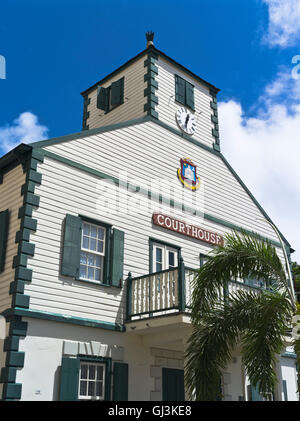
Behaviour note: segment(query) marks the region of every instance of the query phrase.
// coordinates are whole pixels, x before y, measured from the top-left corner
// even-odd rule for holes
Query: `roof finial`
[[[154,38],[154,32],[152,31],[148,31],[146,32],[147,48],[152,45],[154,46],[153,40]]]

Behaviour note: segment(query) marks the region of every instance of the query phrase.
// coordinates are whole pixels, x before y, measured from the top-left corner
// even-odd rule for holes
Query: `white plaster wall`
[[[296,365],[296,359],[293,358],[281,357],[280,361],[281,365],[281,380],[286,380],[287,384],[287,389],[288,401],[298,401],[297,386],[297,373],[295,369]],[[284,395],[282,391],[282,399],[284,402]]]
[[[95,341],[110,345],[116,345],[124,347],[124,362],[128,363],[129,369],[129,400],[150,400],[150,393],[154,388],[154,379],[150,377],[150,366],[153,365],[154,357],[150,354],[150,349],[143,346],[139,337],[127,335],[123,333],[62,323],[24,318],[28,323],[28,330],[26,338],[20,340],[19,350],[25,352],[25,357],[24,368],[18,371],[16,382],[22,383],[22,393],[21,400],[26,401],[50,401],[59,400],[60,369],[63,351],[63,340],[79,342],[86,342]]]

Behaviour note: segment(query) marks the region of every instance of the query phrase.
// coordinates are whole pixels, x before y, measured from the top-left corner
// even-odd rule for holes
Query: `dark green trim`
[[[1,369],[0,382],[3,383],[15,383],[16,379],[16,375],[17,369],[14,367],[4,367]]]
[[[219,128],[218,117],[216,92],[210,89],[210,94],[212,98],[212,101],[210,101],[210,105],[212,112],[211,120],[214,125],[214,127],[212,130],[212,136],[214,139],[213,147],[215,151],[220,152],[220,141]]]
[[[152,57],[158,58],[159,56],[163,58],[170,63],[186,73],[193,78],[207,87],[213,91],[220,92],[218,88],[201,78],[174,60],[161,51],[157,49],[152,45],[147,48],[128,61],[117,69],[102,79],[98,82],[94,84],[89,88],[82,92],[81,93],[82,96],[85,96],[97,87],[97,85],[102,84],[109,80],[141,58],[145,55]]]
[[[22,368],[24,365],[25,354],[24,352],[14,351],[8,351],[6,355],[6,367],[15,367]]]
[[[4,383],[3,388],[3,396],[5,396],[5,400],[19,400],[21,397],[22,384],[16,383]]]
[[[88,124],[87,126],[87,121],[89,117],[89,111],[88,113],[87,108],[90,103],[90,98],[86,95],[82,98],[84,98],[83,111],[83,117],[82,130],[88,130],[89,128]]]
[[[4,352],[11,351],[18,351],[19,347],[19,340],[20,340],[19,336],[10,336],[6,338],[4,342],[4,349],[3,347]]]
[[[10,322],[9,333],[10,336],[17,336],[26,337],[27,333],[28,323],[23,321],[17,320],[15,320]],[[2,313],[2,315],[6,317],[8,316],[10,317],[15,315],[15,309],[11,309],[7,311]]]
[[[281,353],[281,357],[289,358],[293,359],[296,359],[297,361],[297,354],[292,352],[286,352],[282,354]]]
[[[10,309],[3,312],[2,315],[6,317],[17,316],[40,319],[45,320],[57,322],[61,322],[71,324],[103,329],[113,331],[125,332],[125,326],[121,324],[108,322],[99,321],[91,319],[83,318],[72,316],[66,316],[61,314],[38,311],[29,309],[17,308],[13,308],[15,309]],[[17,336],[26,336],[25,326],[21,325],[16,325],[14,330],[11,334],[17,335],[20,331],[22,334]]]
[[[20,231],[16,233],[16,243],[18,243],[18,250],[17,254],[13,259],[13,267],[15,271],[14,279],[10,285],[9,293],[12,297],[11,302],[11,309],[7,311],[5,316],[10,323],[9,330],[9,335],[5,340],[5,347],[8,351],[6,361],[6,365],[7,373],[13,367],[23,368],[25,355],[24,352],[19,352],[19,336],[26,336],[27,330],[27,323],[22,322],[22,317],[14,312],[16,308],[25,310],[29,308],[31,296],[24,294],[26,282],[31,282],[32,278],[32,270],[27,268],[28,259],[34,256],[35,246],[30,240],[30,235],[31,231],[36,231],[37,225],[37,221],[32,218],[33,209],[39,207],[40,197],[34,194],[35,186],[41,184],[42,180],[42,175],[36,171],[39,164],[43,162],[43,154],[38,150],[32,150],[32,148],[26,150],[22,157],[17,154],[18,161],[22,163],[23,169],[26,173],[26,183],[22,185],[20,193],[23,198],[23,206],[19,208],[18,217],[20,220]],[[3,400],[20,399],[22,386],[23,385],[15,383],[15,377],[11,376],[4,382],[3,391]]]
[[[183,258],[181,257],[179,261],[178,272],[178,302],[179,300],[178,307],[180,312],[184,312],[186,307],[185,287],[185,268]]]
[[[147,67],[147,72],[144,76],[144,81],[147,82],[147,87],[144,91],[144,96],[148,100],[144,106],[144,112],[146,112],[148,116],[158,119],[159,117],[158,113],[155,110],[155,108],[158,103],[158,98],[155,94],[156,89],[158,89],[158,82],[154,79],[158,73],[158,68],[155,64],[157,60],[157,56],[152,54],[154,52],[149,53],[147,58],[144,62],[144,67]]]

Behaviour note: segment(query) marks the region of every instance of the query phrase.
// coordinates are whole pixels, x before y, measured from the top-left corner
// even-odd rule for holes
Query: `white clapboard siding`
[[[158,72],[156,78],[158,85],[157,95],[159,99],[159,102],[155,109],[159,115],[159,119],[175,129],[179,129],[175,117],[176,111],[183,105],[175,101],[175,75],[177,75],[194,85],[194,103],[195,109],[194,114],[197,127],[196,131],[193,135],[193,138],[204,143],[209,146],[212,146],[214,139],[212,136],[212,130],[214,127],[211,120],[212,110],[210,106],[212,99],[209,93],[209,89],[198,81],[190,76],[182,70],[169,64],[165,59],[159,57],[157,62]]]
[[[204,190],[204,209],[206,213],[221,218],[246,229],[253,230],[272,239],[278,240],[271,227],[263,221],[259,220],[264,217],[259,209],[219,157],[191,143],[179,136],[151,122],[145,123],[105,133],[45,147],[50,151],[115,177],[119,177],[123,179],[126,175],[130,181],[140,179],[140,184],[149,184],[155,179],[162,177],[174,185],[175,193],[183,190],[177,178],[177,170],[180,166],[180,157],[190,157],[197,166],[198,171]],[[186,196],[201,193],[197,192],[185,192]]]
[[[20,228],[20,219],[18,219],[18,211],[23,203],[23,198],[21,195],[21,187],[25,180],[25,176],[23,173],[22,166],[21,164],[4,175],[3,182],[0,186],[0,212],[9,209],[10,216],[9,219],[9,228],[4,271],[0,275],[0,313],[5,310],[11,307],[11,301],[12,297],[9,293],[9,288],[10,284],[14,279],[14,270],[12,267],[13,259],[17,254],[18,246],[15,242],[16,233]]]
[[[124,280],[130,270],[135,277],[149,273],[149,237],[155,238],[181,247],[185,264],[189,267],[199,267],[199,253],[208,254],[212,247],[196,240],[153,226],[151,220],[152,212],[149,208],[148,213],[136,214],[133,208],[130,213],[126,214],[113,213],[103,206],[97,207],[99,196],[96,186],[98,178],[63,163],[56,161],[51,158],[45,157],[44,163],[39,165],[38,171],[42,173],[43,181],[41,186],[36,187],[36,194],[40,195],[40,207],[34,211],[34,216],[38,221],[38,228],[36,233],[31,234],[31,240],[35,245],[35,253],[34,258],[30,259],[28,266],[33,269],[33,278],[31,284],[26,285],[26,293],[30,295],[30,305],[33,309],[106,321],[115,321],[120,323],[124,320],[125,304],[125,290],[106,287],[75,280],[60,275],[60,259],[62,248],[62,224],[67,213],[80,214],[110,224],[125,232]],[[231,231],[224,226],[205,220],[200,224],[205,228],[224,234]],[[130,196],[125,188],[121,187],[119,193],[122,201],[126,201]],[[85,153],[89,154],[89,141],[85,139]],[[107,196],[108,201],[113,201],[113,190]],[[102,163],[98,150],[94,149],[94,153]],[[167,209],[162,206],[162,213],[168,213]],[[68,143],[72,152],[72,142]],[[142,128],[138,125],[134,130]],[[166,160],[165,168],[169,167]]]
[[[146,99],[144,96],[144,89],[146,88],[146,84],[144,81],[144,77],[146,70],[144,63],[146,56],[144,56],[119,73],[114,76],[101,85],[105,88],[109,86],[114,82],[124,77],[124,103],[107,113],[97,108],[97,86],[87,95],[90,100],[87,110],[89,113],[89,117],[86,122],[90,129],[104,126],[134,119],[139,118],[146,115],[144,111],[144,104],[146,103]]]

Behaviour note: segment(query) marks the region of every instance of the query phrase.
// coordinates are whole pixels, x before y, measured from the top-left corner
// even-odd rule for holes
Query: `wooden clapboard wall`
[[[25,176],[21,165],[19,165],[5,174],[4,173],[3,182],[0,186],[0,212],[8,210],[8,230],[7,241],[5,245],[5,257],[3,270],[0,274],[0,313],[5,310],[11,307],[12,295],[9,295],[9,288],[11,283],[14,279],[14,274],[15,270],[12,266],[14,256],[18,255],[18,244],[15,243],[16,233],[20,228],[20,220],[18,217],[18,212],[23,203],[23,198],[21,195],[21,187],[25,180]]]
[[[60,272],[62,245],[63,224],[66,214],[82,215],[109,224],[125,233],[124,266],[124,279],[130,270],[135,277],[149,272],[149,237],[156,238],[182,248],[181,252],[186,265],[190,267],[199,267],[199,253],[206,254],[211,250],[211,246],[158,227],[153,227],[151,220],[153,209],[149,209],[143,214],[136,214],[137,198],[143,199],[143,195],[137,196],[122,187],[118,188],[112,183],[104,196],[100,196],[102,178],[78,169],[74,166],[46,156],[43,164],[39,165],[38,171],[42,173],[43,181],[41,186],[36,187],[36,192],[40,197],[40,207],[34,211],[33,217],[38,220],[38,230],[31,238],[35,245],[35,257],[29,260],[28,267],[33,269],[32,283],[26,286],[26,294],[30,295],[30,306],[34,309],[106,321],[120,322],[124,321],[125,305],[125,293],[123,289],[93,285],[62,276]],[[177,169],[180,165],[180,157],[190,156],[198,167],[198,171],[204,190],[204,209],[206,213],[259,233],[276,241],[276,237],[268,225],[259,220],[262,216],[261,212],[219,157],[195,145],[152,122],[142,124],[45,147],[45,150],[72,161],[117,178],[126,178],[126,171],[129,180],[143,186],[149,185],[154,178],[163,176],[174,185],[176,200],[180,201],[182,188],[177,176]],[[122,203],[130,202],[126,213],[115,213],[104,206],[105,202],[113,203],[116,188]],[[208,220],[199,220],[199,225],[223,235],[231,230],[225,226]],[[167,215],[170,209],[166,206],[163,210]],[[167,195],[167,189],[162,193]]]

